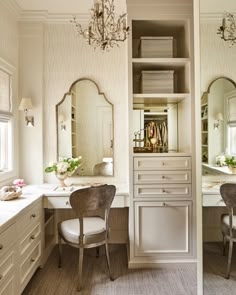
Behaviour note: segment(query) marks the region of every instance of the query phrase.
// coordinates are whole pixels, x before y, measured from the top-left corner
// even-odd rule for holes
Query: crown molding
[[[48,11],[44,10],[45,11],[31,10],[22,10],[20,14],[19,21],[22,22],[42,22],[46,24],[49,23],[66,23],[68,24],[72,19],[74,15],[75,15],[78,21],[82,24],[84,23],[84,24],[88,22],[89,18],[89,13],[85,13],[73,14],[74,13],[68,14],[48,13]]]
[[[0,3],[4,5],[3,6],[7,8],[8,11],[12,14],[18,19],[19,19],[20,15],[22,9],[21,8],[17,3],[15,0],[0,0]]]

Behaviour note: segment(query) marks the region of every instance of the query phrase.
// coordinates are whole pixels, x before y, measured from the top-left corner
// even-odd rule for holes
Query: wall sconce
[[[20,111],[24,111],[25,115],[26,125],[29,127],[33,127],[34,125],[34,117],[32,116],[28,116],[28,110],[31,110],[32,108],[32,103],[30,98],[22,98],[20,103],[19,108]]]
[[[61,129],[61,131],[65,131],[66,129],[65,118],[64,114],[60,114],[58,120],[59,118],[59,122]]]
[[[223,121],[223,117],[222,113],[217,113],[217,115],[216,115],[213,127],[216,131],[218,129],[220,125],[220,121]]]

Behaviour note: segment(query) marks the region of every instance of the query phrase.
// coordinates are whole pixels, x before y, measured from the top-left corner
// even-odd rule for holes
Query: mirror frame
[[[79,82],[84,81],[89,81],[95,85],[96,86],[98,95],[102,95],[106,101],[110,104],[112,111],[112,132],[113,136],[112,140],[113,158],[113,164],[112,171],[112,175],[77,175],[75,176],[84,177],[114,177],[114,153],[115,155],[114,148],[114,107],[112,103],[108,100],[104,92],[101,92],[99,87],[97,83],[91,79],[89,78],[80,78],[76,80],[71,84],[71,85],[68,92],[65,92],[62,99],[57,103],[55,107],[56,109],[56,125],[57,145],[57,161],[59,158],[59,148],[58,123],[58,108],[65,100],[67,96],[67,95],[71,95],[71,91],[74,85]]]
[[[203,97],[203,95],[209,94],[210,93],[210,89],[213,83],[220,79],[225,79],[232,83],[236,89],[236,82],[230,78],[223,76],[219,76],[221,77],[218,77],[211,81],[208,87],[207,91],[203,92],[203,93],[201,97]]]

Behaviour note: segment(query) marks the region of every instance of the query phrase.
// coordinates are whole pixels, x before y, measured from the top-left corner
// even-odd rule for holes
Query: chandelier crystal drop
[[[218,29],[217,34],[219,34],[224,41],[228,42],[230,48],[231,47],[236,43],[236,22],[233,14],[229,13],[225,13],[223,18],[222,20],[222,24]]]
[[[107,50],[115,46],[118,46],[118,43],[125,41],[128,35],[129,31],[129,27],[126,26],[126,13],[123,14],[117,17],[115,15],[114,8],[114,0],[94,0],[94,5],[91,11],[91,18],[87,28],[83,28],[79,22],[77,21],[76,16],[74,16],[72,22],[75,26],[78,33],[85,38],[87,42],[95,48],[99,47],[103,50]]]

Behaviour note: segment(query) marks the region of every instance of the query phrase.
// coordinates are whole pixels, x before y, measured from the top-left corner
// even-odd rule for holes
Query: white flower
[[[66,162],[59,162],[57,165],[57,172],[62,173],[68,172],[67,171],[67,169],[71,166]]]

